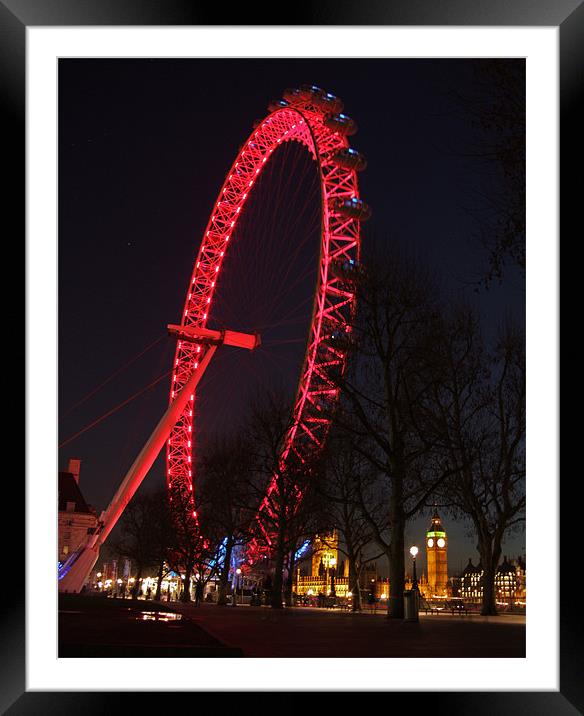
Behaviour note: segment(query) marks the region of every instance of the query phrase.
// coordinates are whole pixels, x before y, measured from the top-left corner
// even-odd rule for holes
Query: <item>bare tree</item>
[[[377,474],[377,505],[383,507],[372,512],[363,493],[361,508],[389,562],[390,594],[388,601],[388,617],[404,618],[403,592],[405,585],[404,535],[406,523],[423,507],[434,490],[450,473],[450,466],[431,457],[433,445],[419,429],[417,413],[433,381],[424,364],[422,350],[440,305],[435,282],[422,263],[391,251],[384,254],[371,256],[358,282],[360,306],[355,328],[357,343],[350,371],[336,381],[343,392],[343,407],[336,419],[341,428],[351,434],[354,448]]]
[[[349,590],[352,594],[352,611],[361,611],[360,576],[364,565],[382,555],[365,557],[365,549],[374,541],[374,534],[370,522],[363,513],[362,505],[367,502],[369,514],[373,515],[375,511],[370,499],[371,494],[370,489],[375,481],[369,464],[360,453],[355,450],[350,441],[351,436],[337,431],[328,440],[323,479],[318,488],[322,495],[323,523],[328,525],[327,533],[335,529],[340,537],[338,550],[347,557],[349,568]],[[382,521],[380,515],[375,515],[374,523],[377,529]],[[321,537],[322,541],[327,545],[326,538]]]
[[[168,561],[176,572],[184,571],[184,580],[181,595],[181,601],[190,602],[190,593],[191,581],[195,565],[201,565],[207,563],[215,550],[215,545],[211,543],[201,527],[198,513],[201,509],[201,504],[198,500],[196,509],[190,492],[180,488],[169,490],[169,497],[173,528],[171,544],[168,555]]]
[[[244,435],[212,444],[204,453],[199,470],[201,482],[199,493],[205,506],[203,518],[209,532],[214,535],[217,553],[211,563],[219,575],[218,605],[226,605],[229,575],[233,550],[247,542],[251,535],[251,525],[257,511],[258,502],[256,492],[253,488],[251,456]]]
[[[293,572],[295,552],[301,540],[314,533],[313,517],[315,513],[311,508],[315,495],[314,482],[318,477],[319,465],[308,460],[300,462],[291,451],[285,460],[282,455],[286,437],[292,425],[292,411],[289,403],[280,396],[269,394],[265,403],[254,408],[249,435],[249,441],[256,477],[254,484],[258,496],[263,500],[258,521],[253,521],[256,528],[256,539],[270,551],[273,561],[273,574],[271,592],[271,607],[278,609],[283,607],[284,578],[286,567],[289,575]]]
[[[159,601],[161,597],[162,582],[164,577],[168,574],[169,570],[167,562],[169,548],[172,542],[173,529],[172,520],[169,504],[167,491],[163,488],[156,491],[151,495],[150,523],[149,527],[154,563],[157,567],[157,585],[154,599]]]
[[[135,567],[135,580],[132,590],[132,595],[134,599],[138,598],[142,575],[145,569],[153,566],[157,566],[164,561],[170,536],[167,530],[168,525],[165,521],[165,498],[160,492],[154,493],[142,492],[135,496],[124,512],[120,524],[121,528],[119,538],[111,543],[119,555],[130,559]]]
[[[496,614],[495,574],[502,554],[502,540],[508,532],[524,522],[525,494],[525,430],[526,422],[525,369],[525,343],[522,334],[509,323],[505,326],[493,351],[489,352],[482,338],[477,318],[469,308],[458,310],[452,318],[441,326],[440,334],[435,336],[432,355],[436,374],[441,374],[440,380],[435,383],[428,404],[426,429],[435,435],[442,451],[455,471],[439,492],[459,512],[472,520],[483,569],[483,615]]]

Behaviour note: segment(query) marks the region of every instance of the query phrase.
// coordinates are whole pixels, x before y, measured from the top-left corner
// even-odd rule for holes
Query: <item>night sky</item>
[[[465,118],[454,96],[474,92],[474,60],[251,60],[66,60],[59,63],[59,439],[62,443],[170,370],[175,343],[165,335],[167,323],[179,323],[186,290],[202,235],[221,184],[237,152],[272,99],[279,98],[284,88],[313,83],[341,97],[360,129],[350,144],[367,156],[368,168],[360,177],[361,195],[373,209],[373,218],[364,226],[363,243],[403,246],[431,264],[448,294],[465,297],[480,309],[486,334],[492,337],[506,314],[524,322],[526,285],[518,272],[508,271],[503,284],[475,293],[472,284],[486,263],[478,242],[477,217],[483,209],[485,189],[496,185],[498,178],[487,173],[484,163],[472,156],[480,131]],[[246,408],[266,386],[291,391],[298,378],[311,308],[318,250],[318,188],[315,165],[303,149],[291,144],[259,182],[224,268],[215,324],[242,330],[261,330],[264,347],[252,354],[222,348],[201,387],[197,440],[203,442],[234,428],[245,419]],[[169,377],[165,378],[59,450],[59,469],[65,469],[69,457],[81,458],[81,487],[87,500],[102,511],[168,403]],[[476,551],[464,528],[442,515],[449,537],[449,570],[457,571]],[[161,455],[141,488],[146,490],[164,485],[164,459]],[[421,545],[428,515],[410,525],[406,542]],[[505,551],[513,556],[524,552],[523,534],[508,540]]]

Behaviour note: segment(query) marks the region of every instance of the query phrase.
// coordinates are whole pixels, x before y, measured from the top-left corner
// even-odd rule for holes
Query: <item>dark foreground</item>
[[[525,616],[502,615],[497,617],[434,615],[420,615],[420,621],[416,623],[387,619],[384,613],[360,614],[312,608],[295,608],[279,612],[263,607],[218,607],[214,605],[193,606],[173,603],[173,608],[190,617],[199,625],[226,644],[240,647],[245,657],[505,657],[525,657]]]
[[[435,615],[421,615],[418,623],[389,620],[382,614],[359,614],[311,608],[295,608],[278,612],[265,607],[231,606],[221,608],[207,604],[197,607],[174,602],[170,605],[148,601],[115,600],[64,595],[60,601],[59,628],[59,657],[114,657],[118,656],[185,657],[382,657],[525,657],[525,617],[506,615],[497,617]]]
[[[59,595],[59,657],[238,657],[243,655],[240,649],[226,646],[186,616],[168,610],[165,606],[151,602],[68,595]]]

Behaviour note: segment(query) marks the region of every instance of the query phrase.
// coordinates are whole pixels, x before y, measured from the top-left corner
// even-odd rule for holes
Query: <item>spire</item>
[[[429,528],[428,533],[439,532],[443,532],[444,530],[443,525],[442,527],[441,519],[438,512],[436,504],[434,504],[434,511],[431,519],[431,523]]]

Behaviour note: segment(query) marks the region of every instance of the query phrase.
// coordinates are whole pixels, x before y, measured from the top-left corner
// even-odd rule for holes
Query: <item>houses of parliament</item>
[[[448,538],[437,510],[435,510],[425,535],[426,571],[418,575],[417,585],[422,598],[441,598],[459,596],[470,601],[482,599],[482,564],[473,565],[471,560],[459,576],[448,576]],[[318,536],[314,540],[309,574],[302,574],[298,567],[294,582],[294,591],[298,597],[334,596],[343,599],[352,597],[349,586],[349,561],[340,557],[338,533],[331,534]],[[509,561],[506,556],[497,573],[495,583],[498,598],[516,601],[525,600],[525,560]],[[362,595],[384,600],[389,597],[389,578],[378,576],[375,562],[370,562],[363,565],[359,578],[359,587]],[[412,589],[412,576],[406,576],[405,589]]]

